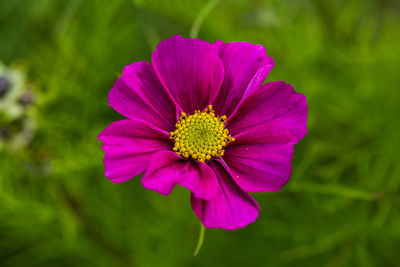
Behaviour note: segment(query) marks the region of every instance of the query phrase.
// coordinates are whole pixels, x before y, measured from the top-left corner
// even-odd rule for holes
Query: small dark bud
[[[3,127],[5,128],[0,129],[0,137],[3,139],[9,139],[10,137],[10,132],[8,128],[7,127]]]
[[[0,98],[4,97],[9,89],[10,85],[8,81],[5,77],[0,76]]]
[[[34,100],[33,96],[30,92],[26,92],[20,97],[19,102],[20,104],[24,106],[33,104]]]

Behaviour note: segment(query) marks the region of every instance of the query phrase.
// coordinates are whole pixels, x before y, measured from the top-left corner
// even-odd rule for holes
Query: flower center
[[[224,155],[224,147],[230,142],[235,141],[235,139],[229,135],[229,131],[225,128],[226,116],[221,116],[215,115],[212,105],[209,105],[203,113],[198,110],[196,110],[194,114],[187,116],[183,111],[179,120],[176,124],[176,129],[174,132],[170,132],[170,138],[175,140],[175,144],[173,150],[178,154],[186,158],[190,157],[196,160],[203,162],[209,160],[213,157],[216,158]]]

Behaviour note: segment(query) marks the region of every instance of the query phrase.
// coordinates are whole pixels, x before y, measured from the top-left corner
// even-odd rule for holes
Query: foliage
[[[211,6],[204,1],[130,0],[57,1],[45,0],[0,0],[0,60],[7,64],[22,62],[28,70],[28,76],[40,97],[37,102],[37,134],[29,146],[17,151],[0,151],[0,266],[9,266],[322,266],[395,266],[398,262],[400,231],[399,216],[400,156],[400,93],[398,89],[400,62],[400,5],[394,1],[339,0],[335,1],[319,0],[280,1],[276,0],[236,0],[216,2],[212,10],[202,13],[202,8]],[[122,117],[107,106],[107,94],[124,65],[141,60],[148,61],[157,42],[176,34],[189,37],[192,25],[199,13],[205,19],[199,30],[199,37],[204,40],[245,41],[262,44],[275,60],[275,66],[267,80],[284,80],[307,96],[309,111],[308,136],[297,145],[293,165],[292,178],[282,191],[254,195],[262,207],[258,221],[235,232],[212,229],[207,230],[203,247],[198,256],[193,257],[199,224],[189,205],[189,192],[177,187],[168,198],[144,189],[138,177],[121,184],[113,184],[104,177],[98,133],[111,122]]]

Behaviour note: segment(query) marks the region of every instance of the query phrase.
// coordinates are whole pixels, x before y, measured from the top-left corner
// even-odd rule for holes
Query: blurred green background
[[[29,81],[34,85],[37,132],[29,146],[18,150],[4,149],[0,151],[0,266],[365,266],[399,266],[400,258],[400,120],[400,5],[398,1],[336,0],[246,0],[217,1],[125,0],[104,1],[0,0],[0,61],[10,66],[17,63],[24,66]],[[151,53],[158,42],[177,34],[188,37],[198,31],[199,38],[210,41],[246,41],[264,45],[269,56],[275,58],[275,66],[266,81],[284,80],[307,96],[309,108],[308,135],[296,147],[291,181],[279,192],[254,195],[262,207],[258,220],[245,228],[234,231],[207,229],[203,248],[198,256],[193,258],[200,222],[191,210],[188,191],[177,187],[168,198],[142,188],[138,177],[121,184],[113,184],[103,176],[101,143],[97,139],[97,134],[111,122],[123,118],[107,105],[107,95],[122,67],[135,61],[150,60]]]

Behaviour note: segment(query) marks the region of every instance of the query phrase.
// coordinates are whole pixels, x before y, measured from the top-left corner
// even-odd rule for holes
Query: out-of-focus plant
[[[26,81],[26,75],[23,68],[19,67],[8,67],[0,62],[0,150],[8,148],[14,150],[26,146],[31,140],[34,135],[36,127],[33,104],[34,102],[34,97],[31,84]]]

